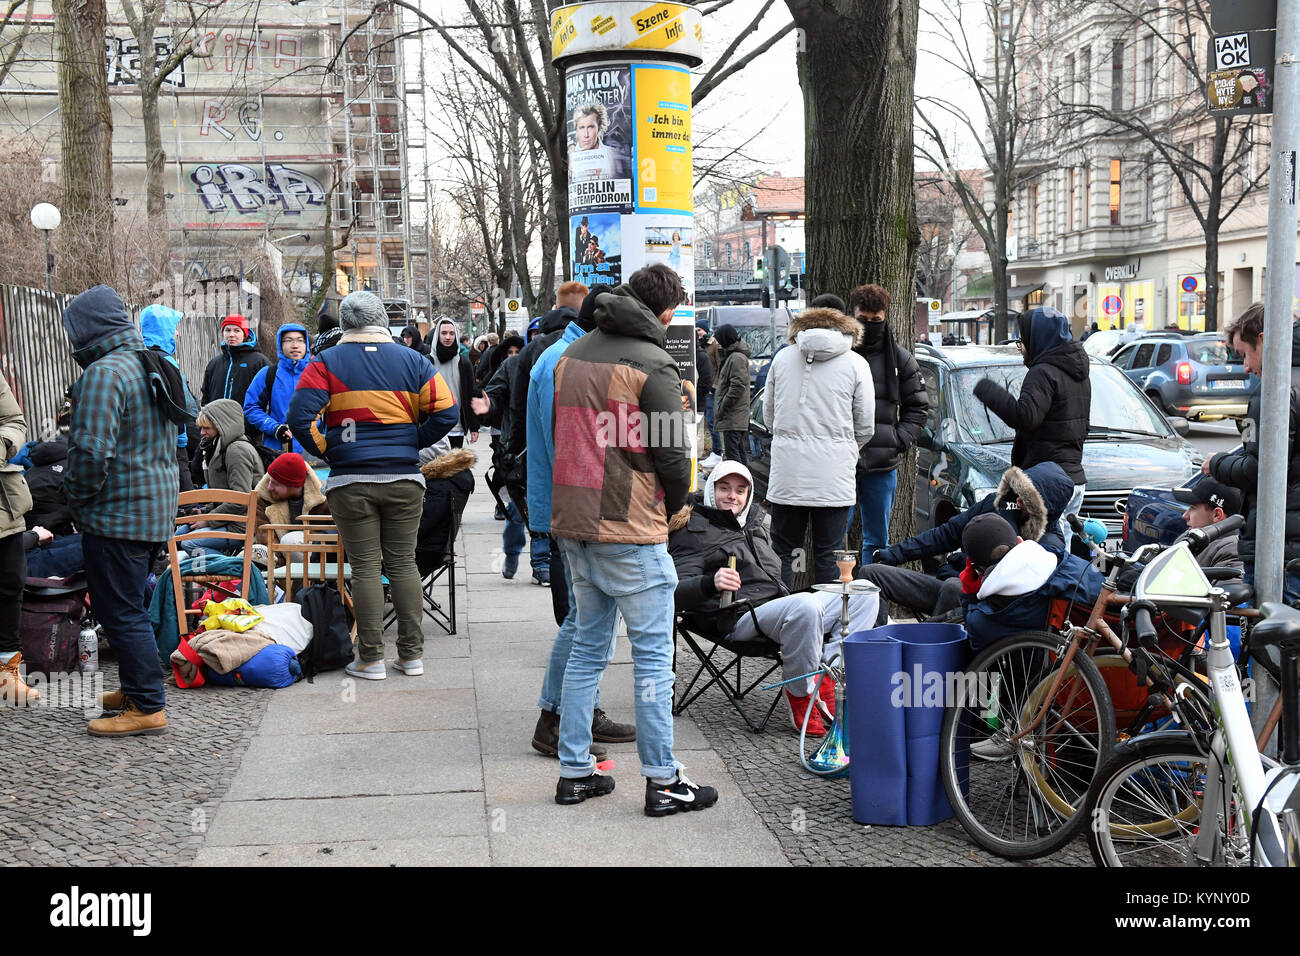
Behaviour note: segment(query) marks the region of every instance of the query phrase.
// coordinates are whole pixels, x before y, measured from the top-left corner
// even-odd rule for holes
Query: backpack
[[[80,578],[65,579],[28,578],[25,583],[20,630],[20,649],[28,672],[49,676],[55,674],[77,672],[80,666],[79,640],[85,604],[86,586]]]
[[[354,659],[351,633],[352,616],[345,606],[336,587],[329,583],[313,583],[296,594],[296,602],[301,605],[303,617],[312,624],[313,636],[311,642],[297,657],[308,683],[313,683],[315,674],[344,667]]]

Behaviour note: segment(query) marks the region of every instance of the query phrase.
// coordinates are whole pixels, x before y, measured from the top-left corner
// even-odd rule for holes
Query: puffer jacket
[[[811,507],[844,507],[856,504],[855,475],[861,449],[874,435],[875,395],[871,372],[865,359],[851,350],[862,334],[858,321],[835,310],[818,308],[805,311],[790,324],[788,339],[794,348],[783,349],[774,356],[764,394],[764,420],[772,435],[767,501],[774,504]]]
[[[549,533],[552,507],[552,483],[555,453],[552,429],[556,365],[568,346],[587,333],[576,321],[571,321],[556,342],[543,353],[533,367],[527,382],[520,381],[521,389],[526,383],[525,422],[527,455],[526,459],[527,477],[526,481],[529,529],[536,533]]]
[[[867,361],[872,375],[875,397],[875,429],[871,440],[859,456],[857,472],[861,474],[889,472],[897,469],[902,455],[915,444],[925,425],[929,405],[923,381],[913,353],[893,340],[887,333],[879,347],[870,351],[864,342],[854,350]],[[886,361],[896,370],[897,396],[895,401],[888,393],[889,377]]]
[[[516,457],[527,448],[528,442],[526,409],[528,386],[532,370],[543,354],[552,344],[560,339],[569,323],[578,318],[578,311],[568,306],[559,306],[544,314],[537,322],[537,333],[527,343],[518,355],[518,387],[511,392],[511,429],[501,429],[507,446]]]
[[[750,346],[742,339],[738,339],[725,349],[725,357],[714,381],[714,401],[715,427],[718,432],[748,432],[749,426],[751,389],[749,370]]]
[[[1017,399],[990,379],[983,379],[974,387],[974,396],[1017,432],[1012,449],[1012,464],[1026,469],[1041,462],[1053,461],[1060,465],[1075,484],[1087,483],[1082,461],[1083,446],[1088,433],[1091,397],[1089,357],[1083,346],[1072,340],[1068,319],[1055,309],[1039,307],[1017,319],[1027,368]]]
[[[26,444],[26,423],[21,409],[4,375],[0,375],[0,539],[26,531],[25,516],[32,506],[33,500],[25,479],[22,467],[10,461]]]
[[[223,342],[220,346],[220,354],[212,359],[206,367],[200,397],[204,405],[221,398],[230,398],[242,404],[247,391],[257,373],[268,366],[268,359],[257,349],[255,338],[231,348]]]
[[[597,297],[596,330],[571,343],[555,367],[554,455],[551,533],[583,541],[654,544],[668,541],[667,518],[684,506],[693,475],[681,405],[681,383],[675,360],[665,351],[666,329],[626,285]]]
[[[243,414],[249,425],[257,429],[261,441],[264,446],[278,452],[282,450],[282,444],[275,432],[287,423],[288,408],[299,379],[311,361],[310,351],[305,352],[302,358],[296,361],[290,359],[283,353],[283,336],[289,332],[300,332],[307,338],[307,332],[304,326],[294,323],[288,323],[281,326],[277,334],[278,359],[269,396],[266,381],[272,367],[259,371],[249,385],[242,404]],[[303,446],[296,434],[290,450],[302,454]]]
[[[432,572],[444,559],[453,520],[459,521],[469,497],[474,491],[475,481],[472,469],[478,459],[475,453],[466,448],[453,450],[422,465],[421,470],[426,482],[423,507],[416,545],[417,567],[422,577]]]
[[[1243,444],[1240,450],[1216,454],[1210,459],[1210,473],[1212,477],[1243,492],[1245,521],[1238,541],[1238,552],[1247,571],[1253,572],[1258,512],[1259,440],[1262,406],[1262,388],[1250,398],[1242,439]],[[1284,551],[1286,561],[1300,557],[1300,444],[1297,439],[1300,428],[1300,325],[1293,326],[1286,492],[1285,544]]]

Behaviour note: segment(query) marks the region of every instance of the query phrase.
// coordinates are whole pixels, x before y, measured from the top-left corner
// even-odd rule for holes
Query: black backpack
[[[351,634],[352,618],[337,589],[332,583],[314,583],[297,593],[294,600],[301,605],[303,617],[312,624],[313,638],[307,647],[298,656],[298,660],[309,682],[314,682],[315,674],[345,667],[354,657]]]

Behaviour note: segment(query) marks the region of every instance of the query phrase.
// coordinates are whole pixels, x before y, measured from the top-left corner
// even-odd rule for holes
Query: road
[[[1199,451],[1207,456],[1234,449],[1240,444],[1240,437],[1234,422],[1230,420],[1202,423],[1190,422],[1191,430],[1187,437]]]

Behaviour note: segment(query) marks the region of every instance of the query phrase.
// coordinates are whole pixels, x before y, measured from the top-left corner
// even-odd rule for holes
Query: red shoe
[[[829,676],[823,676],[819,685],[819,697],[826,711],[833,720],[835,715],[835,682]]]
[[[805,716],[815,699],[812,695],[797,697],[787,691],[785,693],[791,712],[794,729],[798,731],[802,728]],[[806,732],[808,736],[817,737],[825,736],[826,731],[817,708],[813,707],[808,719]]]

